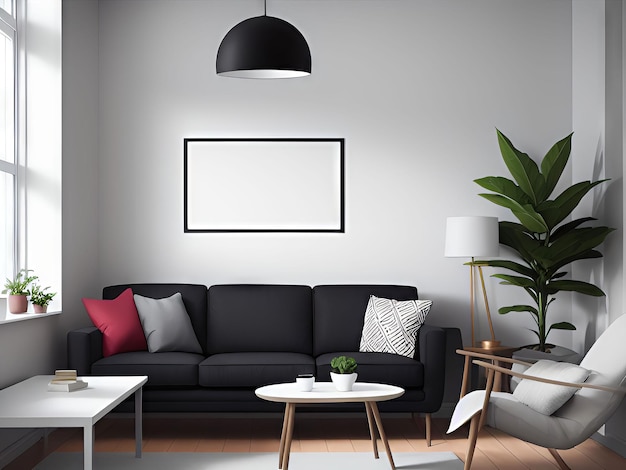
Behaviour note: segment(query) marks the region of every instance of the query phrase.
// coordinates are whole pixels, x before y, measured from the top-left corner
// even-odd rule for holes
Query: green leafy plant
[[[355,372],[357,367],[357,363],[355,359],[351,357],[343,356],[337,356],[332,359],[330,364],[333,372],[341,374],[350,374]]]
[[[37,284],[34,284],[30,292],[30,299],[31,303],[41,306],[47,306],[52,300],[56,294],[52,292],[46,292],[50,287],[43,288]]]
[[[558,142],[547,152],[539,167],[527,154],[516,149],[508,138],[497,129],[497,136],[502,157],[513,179],[491,176],[474,180],[479,185],[493,193],[479,195],[493,203],[511,210],[520,223],[503,221],[499,222],[500,243],[512,249],[522,261],[492,260],[478,262],[486,265],[509,270],[515,274],[494,274],[493,276],[502,280],[501,284],[522,287],[530,296],[535,304],[507,306],[499,309],[500,315],[512,312],[530,312],[538,328],[532,331],[536,334],[539,342],[532,347],[541,351],[547,351],[547,337],[552,329],[575,330],[575,326],[568,322],[553,323],[547,328],[548,308],[560,291],[570,291],[592,296],[605,296],[604,292],[592,283],[564,278],[569,273],[562,269],[574,261],[603,257],[596,249],[613,229],[605,226],[589,227],[584,225],[597,219],[586,217],[566,221],[583,197],[593,188],[607,180],[579,182],[566,189],[553,199],[549,199],[558,183],[570,156],[572,133]]]
[[[29,295],[29,285],[34,281],[38,279],[38,277],[34,275],[29,275],[27,274],[33,270],[30,270],[23,269],[18,272],[14,280],[7,278],[6,277],[5,288],[2,292],[4,294],[8,293],[11,295]]]

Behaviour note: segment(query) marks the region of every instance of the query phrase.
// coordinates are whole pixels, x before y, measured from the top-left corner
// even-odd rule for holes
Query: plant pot
[[[27,296],[25,295],[9,295],[8,300],[9,312],[17,314],[18,313],[23,313],[27,312],[28,305]]]
[[[583,357],[578,353],[570,349],[560,346],[552,346],[549,352],[544,352],[538,351],[528,348],[523,348],[515,352],[512,357],[514,359],[533,363],[541,359],[546,359],[561,362],[568,362],[574,364],[579,364]]]
[[[47,305],[41,305],[33,304],[33,307],[34,313],[46,313],[47,311]]]
[[[358,374],[356,373],[346,374],[342,374],[330,372],[331,379],[335,386],[338,391],[351,391],[353,386],[357,379]]]

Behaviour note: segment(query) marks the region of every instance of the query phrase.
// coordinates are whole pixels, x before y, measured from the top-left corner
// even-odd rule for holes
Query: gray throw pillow
[[[202,349],[195,335],[190,319],[186,310],[180,292],[167,298],[155,299],[134,294],[134,300],[147,343],[149,352],[164,352],[169,351],[202,353]]]

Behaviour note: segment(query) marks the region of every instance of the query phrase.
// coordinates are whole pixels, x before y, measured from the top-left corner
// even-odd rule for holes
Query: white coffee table
[[[11,428],[37,428],[82,427],[84,439],[84,469],[93,469],[94,424],[129,396],[135,393],[135,425],[136,457],[141,458],[142,428],[142,387],[147,381],[147,376],[94,376],[82,377],[88,383],[88,387],[70,392],[47,392],[47,384],[54,376],[35,376],[0,391],[0,427]]]
[[[255,392],[258,397],[269,401],[285,403],[285,412],[279,449],[279,469],[288,470],[290,450],[292,439],[296,404],[317,403],[329,403],[364,402],[373,449],[374,457],[378,458],[376,427],[383,443],[392,469],[396,470],[395,466],[376,402],[394,399],[404,394],[404,389],[396,386],[374,383],[355,383],[352,391],[346,392],[337,391],[333,383],[329,382],[316,382],[311,392],[300,391],[296,383],[286,383],[270,385],[258,388]]]

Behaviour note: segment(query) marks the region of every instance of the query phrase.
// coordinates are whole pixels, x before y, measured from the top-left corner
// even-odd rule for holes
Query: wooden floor
[[[282,422],[281,417],[242,418],[234,417],[196,416],[172,418],[146,415],[144,419],[143,452],[277,452]],[[371,452],[367,423],[364,417],[316,417],[303,414],[296,419],[292,452]],[[551,470],[557,468],[547,450],[520,441],[490,428],[485,428],[480,434],[472,468],[476,470],[511,469]],[[433,419],[433,445],[427,448],[424,438],[424,419],[383,415],[383,421],[392,452],[435,452],[452,451],[464,461],[466,449],[467,428],[463,428],[450,435],[445,435],[448,419]],[[52,452],[82,452],[82,429],[59,429],[49,435],[46,449],[42,440],[7,466],[6,470],[23,470],[30,469]],[[626,459],[590,439],[582,444],[561,454],[568,465],[574,470],[626,470]],[[95,452],[134,452],[134,420],[123,415],[103,418],[96,426]]]

